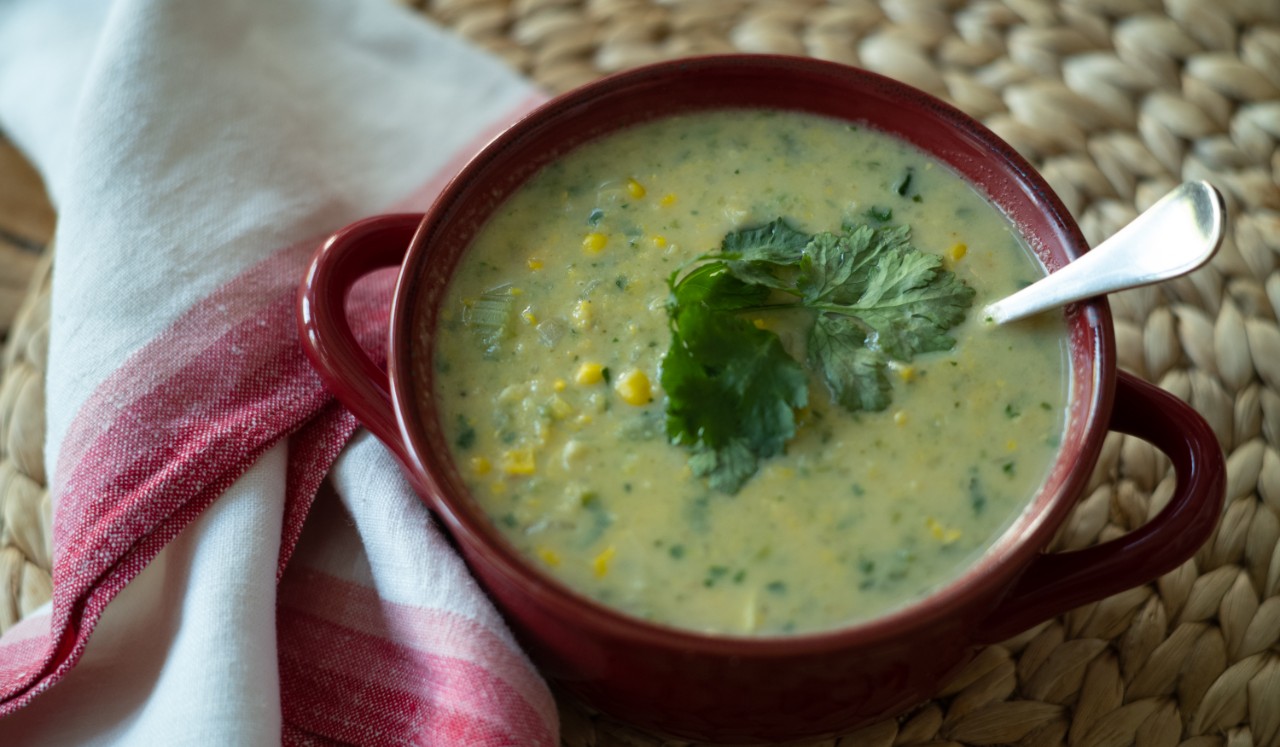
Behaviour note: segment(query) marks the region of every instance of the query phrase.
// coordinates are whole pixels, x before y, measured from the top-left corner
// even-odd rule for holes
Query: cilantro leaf
[[[796,280],[796,287],[805,303],[813,303],[828,297],[831,293],[849,280],[853,267],[850,261],[855,251],[848,236],[837,236],[830,233],[824,233],[816,236],[806,245],[799,263],[799,274]]]
[[[876,345],[888,355],[898,360],[909,361],[918,353],[948,350],[954,345],[954,339],[946,332],[962,320],[975,295],[975,291],[943,268],[939,257],[914,250],[895,249],[882,251],[861,295],[844,313],[856,316],[876,333]]]
[[[758,460],[779,454],[795,433],[794,409],[807,404],[807,384],[805,370],[786,352],[776,334],[757,328],[745,319],[699,302],[679,307],[674,320],[672,344],[662,362],[660,380],[667,397],[666,426],[672,442],[693,448],[696,456],[690,463],[696,474],[709,477],[714,488],[733,493],[756,471]]]
[[[780,218],[767,224],[727,234],[718,253],[701,258],[707,263],[669,281],[672,291],[668,309],[672,324],[672,344],[662,362],[661,383],[667,394],[666,426],[671,441],[691,450],[690,467],[718,490],[733,493],[758,470],[759,461],[781,453],[796,430],[794,411],[808,402],[806,369],[788,354],[777,334],[748,322],[742,312],[764,313],[782,309],[809,310],[808,321],[806,362],[811,373],[824,382],[833,400],[848,411],[880,411],[891,405],[893,389],[887,367],[890,359],[907,362],[920,353],[947,350],[956,344],[948,331],[963,319],[976,293],[942,265],[942,259],[913,247],[908,226],[845,224],[840,233],[804,234]],[[910,172],[900,186],[910,188]]]
[[[917,251],[909,244],[910,237],[909,226],[886,226],[875,228],[865,225],[846,225],[844,229],[847,236],[851,253],[848,261],[852,267],[848,279],[825,299],[841,305],[852,304],[864,294],[875,273],[883,255],[896,251]]]
[[[750,262],[758,261],[781,265],[792,265],[799,261],[803,249],[809,243],[811,236],[792,227],[784,218],[779,218],[762,226],[738,231],[727,234],[721,245],[721,258]]]
[[[781,217],[767,224],[730,233],[723,240],[719,257],[725,260],[731,272],[744,282],[777,289],[785,288],[787,284],[773,273],[776,266],[793,266],[800,260],[803,250],[810,240],[811,236],[797,230]]]
[[[808,352],[810,365],[820,373],[833,399],[848,410],[881,411],[891,403],[891,387],[887,372],[887,362],[883,354],[866,346],[866,334],[856,322],[848,317],[820,315],[809,335]]]
[[[673,302],[682,307],[701,303],[712,309],[739,309],[760,305],[766,300],[770,292],[767,287],[745,283],[733,275],[725,262],[710,262],[697,268],[678,281],[672,283]]]
[[[690,457],[689,464],[694,474],[703,477],[707,477],[711,488],[730,494],[735,493],[758,469],[759,458],[752,452],[747,439],[734,438],[718,449],[701,448]]]

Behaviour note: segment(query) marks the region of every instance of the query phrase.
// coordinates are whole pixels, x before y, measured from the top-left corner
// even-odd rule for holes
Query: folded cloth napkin
[[[550,693],[406,483],[388,452],[331,399],[301,353],[294,324],[294,293],[306,263],[322,238],[351,220],[390,210],[423,209],[451,174],[492,135],[539,101],[541,95],[503,66],[386,0],[12,0],[0,5],[0,127],[39,165],[59,213],[49,363],[47,460],[54,500],[53,601],[0,638],[0,744],[319,744],[554,745],[559,727]],[[351,298],[353,325],[374,354],[383,355],[390,277],[377,277]]]

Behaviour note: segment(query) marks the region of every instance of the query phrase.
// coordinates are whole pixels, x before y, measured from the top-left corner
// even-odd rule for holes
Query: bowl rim
[[[711,55],[660,62],[609,75],[555,97],[518,119],[495,137],[452,178],[426,212],[410,244],[394,289],[389,334],[388,370],[394,411],[411,468],[430,495],[422,496],[464,554],[476,553],[536,602],[617,639],[678,651],[769,658],[821,653],[852,646],[880,644],[936,624],[939,619],[958,613],[979,596],[999,597],[1050,540],[1084,490],[1106,434],[1115,391],[1115,341],[1109,308],[1104,297],[1067,308],[1070,377],[1068,397],[1071,421],[1063,429],[1081,433],[1080,441],[1062,447],[1044,484],[996,540],[966,570],[927,593],[880,614],[834,627],[798,633],[762,635],[711,633],[643,620],[590,598],[537,567],[505,539],[463,487],[447,449],[432,448],[417,401],[412,355],[419,336],[416,311],[435,237],[450,220],[459,221],[459,205],[472,195],[468,188],[480,174],[499,167],[518,143],[543,127],[574,120],[595,103],[638,85],[727,71],[782,75],[820,75],[878,89],[897,101],[931,110],[938,118],[983,144],[987,159],[1016,177],[1018,189],[1041,207],[1041,214],[1061,240],[1052,246],[1033,246],[1043,264],[1047,253],[1060,249],[1068,262],[1089,248],[1071,214],[1039,172],[1009,145],[983,124],[930,94],[880,74],[839,63],[784,55],[729,54]],[[611,127],[583,137],[570,148],[618,127]],[[657,117],[631,117],[632,124]],[[521,184],[536,168],[518,179]]]

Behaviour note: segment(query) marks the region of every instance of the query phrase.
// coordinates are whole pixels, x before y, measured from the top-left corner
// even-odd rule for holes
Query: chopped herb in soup
[[[950,170],[893,137],[842,122],[796,113],[735,111],[680,116],[649,123],[586,144],[537,174],[503,205],[464,257],[446,299],[434,344],[435,398],[458,465],[472,493],[515,547],[572,588],[632,615],[689,629],[742,634],[782,634],[830,628],[900,607],[955,577],[1000,535],[1039,487],[1057,450],[1067,388],[1063,323],[1052,315],[1001,328],[985,323],[975,309],[1032,281],[1043,273],[1008,220]]]

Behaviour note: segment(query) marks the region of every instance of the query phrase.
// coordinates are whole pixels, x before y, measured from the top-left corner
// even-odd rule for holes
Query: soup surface
[[[571,588],[635,616],[693,630],[746,634],[782,634],[823,629],[880,614],[926,594],[970,565],[1013,520],[1043,481],[1061,438],[1066,390],[1064,326],[1056,314],[1000,328],[981,320],[981,306],[1036,279],[1043,272],[1007,220],[955,174],[905,143],[866,128],[796,113],[735,111],[672,117],[588,143],[542,171],[512,196],[467,252],[449,290],[435,339],[436,404],[471,492],[514,546]],[[955,344],[887,363],[887,406],[849,412],[806,361],[804,329],[816,312],[767,304],[734,312],[757,329],[772,330],[803,371],[808,392],[781,412],[794,415],[795,430],[781,453],[753,460],[741,480],[719,480],[670,437],[662,365],[673,338],[670,279],[691,272],[732,233],[778,220],[806,234],[844,231],[858,223],[885,230],[908,225],[912,243],[974,291],[965,319],[948,331]],[[719,418],[730,404],[710,398],[686,404]]]

